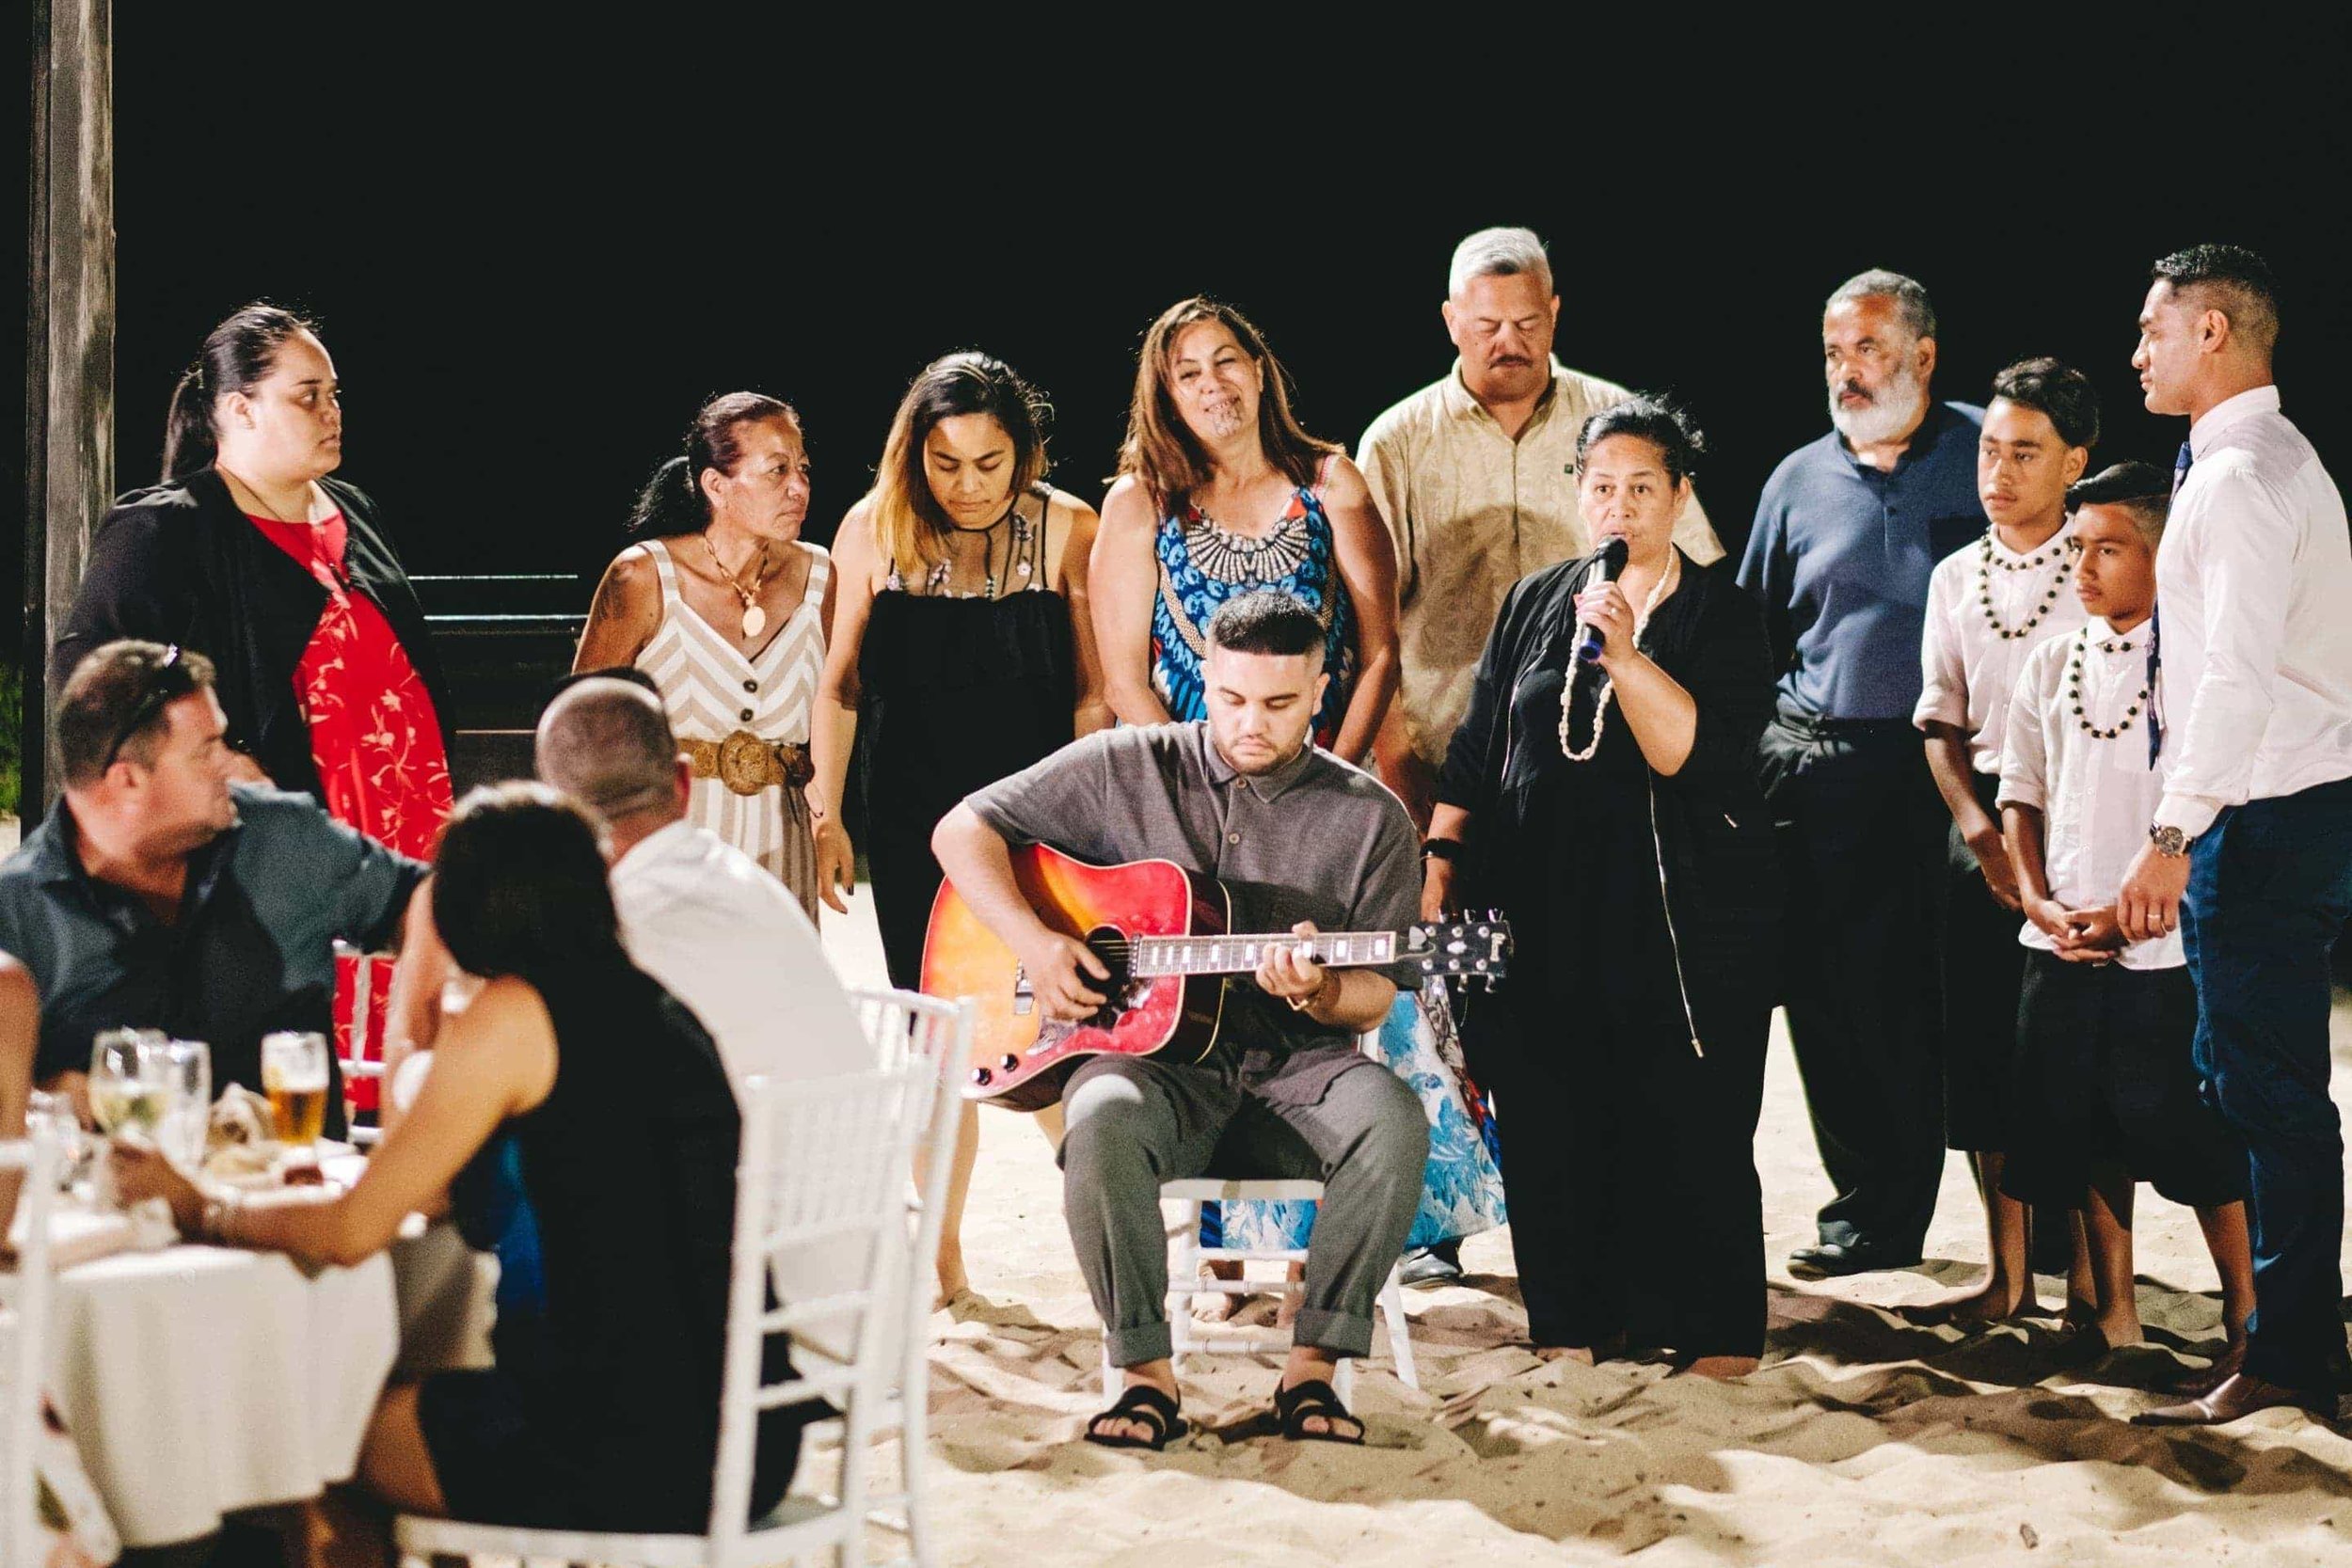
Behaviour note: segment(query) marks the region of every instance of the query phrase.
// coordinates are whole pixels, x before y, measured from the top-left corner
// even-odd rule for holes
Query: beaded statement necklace
[[[1018,509],[1022,498],[1016,494],[1006,513],[981,529],[951,525],[954,535],[981,535],[983,588],[976,594],[956,594],[948,588],[955,562],[945,557],[932,567],[925,581],[925,592],[928,596],[995,599],[999,596],[999,568],[996,562],[997,535],[1009,520],[1011,537],[1006,547],[1005,567],[1023,579],[1032,577],[1033,567],[1025,553],[1033,528],[1029,518]],[[893,568],[892,579],[895,584],[898,576]]]
[[[2062,537],[2054,538],[2046,546],[2020,563],[1996,559],[1994,552],[1994,531],[1989,529],[1980,541],[1977,583],[1981,612],[1997,636],[2005,641],[2026,638],[2055,606],[2074,568]],[[2022,625],[2012,627],[2004,625],[1994,606],[1990,573],[1995,567],[2012,574],[2038,570],[2054,560],[2058,567],[2047,591]]]
[[[2152,695],[2145,686],[2136,695],[2124,715],[2111,726],[2101,727],[2086,713],[2082,685],[2083,661],[2090,642],[2090,628],[2088,625],[2076,634],[2067,671],[2068,700],[2078,727],[2098,741],[2115,740],[2130,729]],[[2139,646],[2127,638],[2100,640],[2098,646],[2104,654],[2131,653]]]
[[[1564,683],[1558,736],[1564,757],[1570,762],[1587,762],[1597,753],[1604,732],[1606,713],[1613,695],[1613,678],[1605,677],[1596,698],[1591,740],[1580,752],[1571,741],[1570,717],[1576,663],[1572,657],[1567,675]],[[1679,551],[1670,553],[1667,569],[1660,574],[1637,615],[1633,636],[1637,645],[1656,609],[1670,595],[1680,576]]]

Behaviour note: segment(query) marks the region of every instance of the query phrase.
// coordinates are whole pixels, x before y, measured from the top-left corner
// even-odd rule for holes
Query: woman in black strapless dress
[[[1044,401],[1005,363],[979,353],[956,353],[925,367],[900,403],[879,466],[876,487],[847,515],[834,546],[837,595],[813,733],[814,787],[826,814],[817,827],[819,890],[835,910],[853,883],[853,852],[842,808],[857,806],[890,979],[898,988],[917,989],[929,915],[943,876],[929,845],[936,822],[973,790],[1029,766],[1074,737],[1110,723],[1087,603],[1087,566],[1098,519],[1085,502],[1045,484]],[[966,1110],[937,1263],[943,1300],[966,1289],[959,1227],[977,1142],[977,1110]]]

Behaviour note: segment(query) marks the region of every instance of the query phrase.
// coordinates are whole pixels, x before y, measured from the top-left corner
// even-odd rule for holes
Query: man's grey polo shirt
[[[1402,931],[1419,917],[1420,872],[1415,829],[1396,798],[1372,776],[1312,746],[1273,773],[1243,776],[1216,751],[1205,722],[1106,729],[1078,739],[1034,766],[969,796],[964,803],[1011,844],[1044,843],[1082,860],[1105,864],[1156,857],[1217,879],[1231,894],[1232,928],[1239,933],[1286,933],[1298,921],[1312,921],[1321,931]],[[1219,1045],[1203,1067],[1239,1079],[1278,1104],[1313,1104],[1337,1073],[1363,1061],[1347,1031],[1320,1025],[1240,975],[1229,978]],[[1402,987],[1415,985],[1416,970],[1408,961],[1382,971]]]
[[[36,1077],[87,1069],[95,1033],[118,1026],[154,1027],[210,1045],[215,1090],[233,1082],[260,1091],[259,1040],[277,1028],[330,1032],[335,976],[332,944],[338,938],[372,949],[390,942],[425,868],[337,822],[304,795],[241,784],[231,787],[239,822],[189,856],[187,883],[176,922],[163,923],[137,895],[89,877],[80,862],[71,809],[63,800],[0,867],[0,947],[24,961],[40,988],[41,1013]],[[330,1095],[330,1120],[342,1120],[340,1095]]]

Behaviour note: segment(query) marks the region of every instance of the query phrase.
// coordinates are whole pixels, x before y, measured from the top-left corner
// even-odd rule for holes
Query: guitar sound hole
[[[1091,929],[1084,939],[1087,946],[1110,973],[1108,981],[1097,981],[1088,975],[1089,987],[1108,998],[1104,1006],[1088,1022],[1105,1030],[1115,1025],[1123,1010],[1131,1004],[1132,993],[1141,988],[1129,973],[1129,945],[1126,934],[1107,925]]]

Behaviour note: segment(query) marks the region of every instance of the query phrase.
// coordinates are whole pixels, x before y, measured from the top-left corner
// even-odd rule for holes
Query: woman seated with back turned
[[[476,789],[459,804],[441,844],[432,885],[434,921],[455,963],[487,983],[440,1031],[433,1072],[350,1191],[326,1203],[262,1205],[206,1196],[150,1149],[117,1145],[115,1172],[125,1201],[163,1195],[184,1235],[350,1265],[389,1245],[407,1213],[433,1201],[503,1127],[520,1143],[524,1191],[535,1217],[548,1288],[543,1311],[530,1322],[497,1325],[494,1370],[444,1372],[386,1388],[361,1449],[358,1484],[399,1512],[531,1526],[648,1532],[700,1532],[707,1524],[717,1440],[740,1124],[734,1097],[710,1038],[689,1012],[624,956],[595,827],[575,803],[540,784],[511,784]],[[753,1515],[773,1507],[789,1482],[804,1415],[790,1408],[760,1416]],[[781,1337],[768,1340],[770,1374],[782,1372]]]

